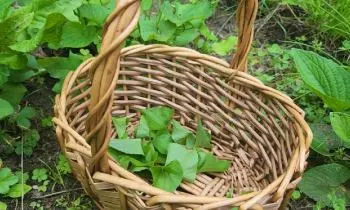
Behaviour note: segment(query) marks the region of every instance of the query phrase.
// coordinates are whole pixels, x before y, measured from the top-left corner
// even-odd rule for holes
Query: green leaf
[[[96,27],[92,26],[85,26],[79,23],[73,22],[68,22],[63,26],[61,39],[60,43],[60,47],[65,48],[63,47],[77,48],[81,48],[87,46],[95,40],[96,40],[99,34]]]
[[[0,98],[1,98],[7,101],[14,107],[16,107],[21,101],[23,97],[27,90],[22,84],[20,84],[6,83],[2,88],[2,90],[0,94]]]
[[[50,75],[52,77],[60,80],[60,82],[56,84],[54,88],[52,89],[56,92],[59,92],[64,79],[68,73],[70,71],[74,71],[82,62],[84,58],[83,56],[72,53],[71,54],[70,52],[69,57],[49,57],[38,60],[38,63],[40,67],[46,69]]]
[[[8,12],[11,7],[12,3],[13,5],[14,0],[1,0],[0,3],[0,22],[7,16]],[[0,209],[1,210],[1,207]]]
[[[171,192],[175,191],[176,189],[181,183],[183,177],[183,173],[182,168],[179,162],[175,160],[170,162],[165,166],[155,166],[150,168],[152,174],[153,180],[153,185],[166,191]]]
[[[182,168],[183,174],[184,179],[187,181],[192,182],[195,180],[196,176],[198,161],[198,155],[196,151],[194,150],[187,150],[185,146],[175,143],[171,143],[168,148],[168,153],[166,161],[166,165],[175,160],[179,161],[180,164]]]
[[[141,139],[112,139],[109,144],[109,147],[124,153],[127,154],[144,155],[144,151],[143,151],[141,143]]]
[[[164,107],[158,106],[160,107],[154,107],[142,110],[142,113],[146,120],[149,128],[151,129],[149,130],[161,130],[167,128],[168,124],[172,117],[174,112],[174,110],[168,107]]]
[[[146,142],[142,144],[143,150],[145,154],[145,158],[146,162],[153,162],[153,163],[157,161],[158,157],[158,152],[156,151],[152,142]]]
[[[206,152],[199,151],[198,154],[198,166],[197,168],[199,173],[202,172],[223,172],[227,170],[230,167],[231,163],[230,161],[225,160],[221,160],[214,156],[213,154]]]
[[[156,135],[152,141],[153,144],[158,151],[162,154],[167,154],[169,145],[172,142],[170,133],[169,132],[167,128],[159,131],[158,131]]]
[[[0,201],[0,210],[7,210],[7,204]]]
[[[313,133],[313,138],[311,146],[312,149],[318,153],[319,153],[325,156],[332,156],[334,155],[331,151],[341,147],[342,143],[341,140],[335,133],[330,125],[323,123],[316,123],[314,124],[310,124],[310,127]]]
[[[182,144],[183,139],[185,139],[191,132],[180,124],[180,123],[175,120],[172,121],[173,128],[172,132],[172,136],[171,136],[174,141],[174,142]]]
[[[44,168],[37,168],[33,170],[32,179],[32,180],[36,180],[36,181],[40,182],[44,181],[48,179],[48,170]]]
[[[30,191],[32,188],[31,186],[24,184],[15,184],[17,185],[13,185],[10,189],[7,195],[12,198],[17,198],[21,197]]]
[[[0,53],[0,64],[7,65],[9,68],[14,69],[16,70],[25,68],[27,65],[27,58],[25,55],[21,54],[5,53]],[[1,49],[0,51],[1,52]]]
[[[350,147],[350,115],[346,113],[336,112],[331,112],[330,114],[330,118],[332,126],[335,132],[346,145],[348,147]]]
[[[223,56],[228,55],[228,53],[236,47],[238,40],[236,36],[231,36],[226,39],[219,42],[214,43],[212,46],[212,50],[217,54]]]
[[[136,133],[136,137],[139,138],[149,137],[150,133],[150,131],[146,120],[144,116],[141,116],[141,117],[138,127],[137,125]]]
[[[117,132],[119,139],[126,139],[128,138],[127,129],[128,122],[128,118],[126,117],[117,118],[113,117],[113,124]]]
[[[209,132],[203,127],[201,121],[199,121],[198,125],[197,123],[196,134],[196,140],[195,144],[197,147],[201,147],[210,149],[212,147],[211,144],[211,136]]]
[[[177,1],[175,3],[173,7],[169,1],[165,1],[162,5],[161,11],[163,16],[164,16],[164,19],[168,20],[174,23],[178,26],[184,25],[187,22],[197,20],[203,21],[204,20],[212,15],[214,11],[214,7],[212,6],[210,1],[206,0],[200,0],[202,1],[197,1],[194,3],[187,3],[183,4]]]
[[[143,11],[145,11],[149,10],[152,6],[153,0],[141,0],[141,7]]]
[[[10,71],[7,67],[3,66],[0,65],[0,89],[4,83],[5,84],[8,80],[9,74],[10,76]]]
[[[193,149],[195,148],[196,138],[192,132],[191,134],[189,134],[186,138],[186,148],[189,149]]]
[[[23,135],[23,146],[21,141],[16,142],[15,145],[15,151],[17,155],[22,155],[22,154],[27,157],[31,156],[40,139],[40,136],[37,130],[26,130]],[[23,151],[22,148],[22,146],[23,147]]]
[[[0,171],[0,194],[7,194],[9,191],[11,186],[17,183],[18,181],[18,177],[13,174],[9,168],[1,168]]]
[[[176,36],[174,41],[174,45],[179,46],[184,46],[188,44],[198,37],[199,35],[198,29],[194,28],[190,29],[187,29],[182,31],[178,34]]]
[[[112,6],[106,6],[98,4],[90,4],[92,3],[82,5],[79,9],[79,10],[80,17],[87,18],[85,19],[89,20],[88,25],[92,25],[101,26],[103,25],[105,20],[107,17],[111,12],[115,1],[110,1],[110,5]]]
[[[34,108],[30,107],[24,107],[20,112],[16,118],[16,122],[18,126],[24,128],[28,129],[30,127],[31,123],[30,124],[30,119],[32,119],[37,116],[38,113],[37,112]]]
[[[202,36],[203,35],[206,39],[213,41],[218,41],[218,39],[212,31],[210,31],[210,30],[206,24],[204,23],[203,23],[200,28],[200,32]]]
[[[68,20],[74,22],[79,22],[79,18],[75,15],[75,10],[81,6],[82,4],[82,0],[58,0],[60,1],[56,1],[52,4],[49,4],[49,6],[41,9],[45,11],[49,14],[54,13],[59,13],[63,15]]]
[[[14,110],[10,103],[5,100],[4,100],[0,98],[0,120],[10,115],[14,112]]]
[[[324,103],[336,111],[342,111],[350,108],[350,71],[348,71],[343,67],[339,65],[331,60],[323,57],[315,53],[298,49],[292,49],[291,54],[294,60],[296,67],[302,78],[309,88],[317,95],[323,99]]]
[[[0,23],[0,52],[8,52],[9,50],[8,46],[14,43],[15,43],[17,37],[19,33],[23,31],[29,25],[33,18],[34,14],[34,13],[21,12],[13,15],[8,18]]]
[[[139,22],[139,26],[141,38],[145,41],[155,40],[159,41],[164,42],[168,41],[173,35],[175,32],[176,28],[174,24],[168,21],[160,19],[160,17],[158,16],[152,16],[148,17],[144,15],[142,15]]]
[[[335,163],[331,163],[333,164],[328,164],[319,166],[312,168],[305,172],[303,178],[298,186],[301,191],[311,198],[317,201],[323,202],[329,206],[329,201],[327,197],[328,194],[335,190],[340,194],[345,194],[341,191],[342,187],[339,187],[350,178],[350,169],[346,167]]]

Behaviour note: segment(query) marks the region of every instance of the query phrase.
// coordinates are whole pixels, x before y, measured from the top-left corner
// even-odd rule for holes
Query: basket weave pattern
[[[242,0],[238,9],[237,20],[239,28],[239,45],[231,64],[217,58],[199,53],[190,49],[160,45],[138,45],[121,49],[122,43],[131,32],[137,22],[140,11],[138,0],[120,0],[116,9],[106,22],[101,53],[95,58],[85,61],[78,69],[67,76],[61,94],[56,97],[55,119],[57,138],[62,149],[66,153],[75,176],[82,184],[85,190],[101,209],[229,209],[233,206],[238,206],[242,209],[278,209],[286,201],[298,182],[305,167],[312,134],[303,118],[304,113],[290,98],[278,91],[264,85],[258,80],[245,72],[247,68],[247,56],[253,37],[253,24],[257,9],[257,0]],[[107,155],[108,141],[116,135],[112,127],[111,116],[127,116],[131,119],[127,131],[132,133],[139,119],[138,110],[158,105],[169,106],[175,110],[174,118],[193,131],[199,118],[212,133],[212,152],[218,157],[232,161],[232,166],[224,173],[208,173],[198,174],[195,183],[183,182],[175,193],[169,193],[152,186],[144,180],[121,167]],[[233,189],[233,199],[224,196]]]

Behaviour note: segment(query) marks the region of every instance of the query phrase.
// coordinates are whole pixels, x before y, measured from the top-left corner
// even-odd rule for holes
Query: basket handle
[[[119,58],[122,47],[125,40],[132,32],[136,26],[140,15],[140,0],[116,0],[116,8],[112,14],[108,17],[104,26],[103,36],[101,50],[100,54],[94,59],[90,67],[89,72],[92,83],[90,94],[91,96],[89,108],[89,114],[86,120],[86,129],[87,133],[86,138],[87,142],[91,144],[92,159],[89,163],[90,172],[100,171],[105,172],[109,172],[107,150],[112,128],[112,121],[111,110],[113,102],[113,91],[118,79],[120,67],[120,62]],[[231,63],[231,67],[243,71],[247,71],[247,57],[253,38],[253,27],[258,7],[258,0],[240,0],[237,12],[237,24],[239,29],[238,44],[237,50],[232,59]]]
[[[238,5],[236,16],[236,23],[239,30],[238,33],[238,40],[237,49],[235,53],[233,54],[231,62],[231,68],[241,70],[239,71],[247,72],[247,62],[248,54],[250,50],[253,41],[254,31],[254,24],[256,17],[258,9],[258,0],[240,0],[239,7]]]

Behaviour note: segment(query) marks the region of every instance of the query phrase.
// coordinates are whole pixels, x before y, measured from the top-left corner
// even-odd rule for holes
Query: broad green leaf
[[[119,140],[120,139],[124,139],[128,138],[127,129],[128,122],[128,118],[127,117],[123,117],[117,118],[113,117],[112,122],[113,120],[113,124],[117,132]]]
[[[350,108],[350,71],[348,71],[343,67],[339,65],[331,60],[323,57],[313,52],[296,49],[292,49],[291,54],[294,60],[296,67],[302,78],[309,88],[317,95],[323,99],[324,103],[336,111],[342,111]]]
[[[107,17],[111,12],[114,6],[114,2],[116,2],[112,0],[108,5],[109,6],[100,5],[102,4],[90,4],[92,3],[87,4],[83,4],[79,9],[79,13],[80,17],[86,18],[89,22],[88,21],[88,25],[92,25],[101,26],[103,25],[105,20]]]
[[[58,49],[60,46],[61,37],[62,33],[63,26],[64,26],[67,20],[62,14],[56,13],[52,13],[54,14],[49,14],[46,19],[45,28],[44,34],[42,38],[41,43],[48,43],[48,47],[52,49]]]
[[[73,22],[68,22],[63,26],[61,39],[60,43],[60,47],[64,48],[65,47],[76,48],[80,48],[85,47],[92,43],[93,41],[97,39],[99,33],[96,27],[92,26],[85,26],[79,23]]]
[[[18,181],[18,177],[13,174],[9,168],[1,168],[0,171],[0,194],[7,194],[9,191],[11,186],[17,183]]]
[[[7,210],[7,204],[0,201],[0,210]]]
[[[153,144],[158,151],[162,154],[167,154],[169,145],[172,142],[170,133],[169,132],[167,128],[159,131],[158,131],[156,135],[152,141]]]
[[[330,115],[331,123],[334,130],[336,134],[340,137],[347,147],[350,147],[350,115],[346,113],[336,112],[331,112]]]
[[[171,138],[172,136],[173,141],[177,143],[181,143],[182,144],[184,139],[190,134],[191,134],[191,132],[180,124],[178,121],[174,120],[172,122],[173,128]]]
[[[39,45],[44,33],[44,28],[42,28],[33,38],[26,40],[19,41],[9,46],[10,48],[11,49],[20,52],[27,53],[25,52],[30,52],[36,49]]]
[[[11,187],[7,195],[12,198],[17,198],[21,197],[30,191],[32,188],[31,186],[24,184],[18,184],[11,186]]]
[[[14,110],[10,103],[9,102],[5,100],[0,98],[0,120],[10,115],[14,112]]]
[[[44,70],[32,71],[34,70],[23,69],[25,70],[21,70],[11,71],[10,73],[9,82],[15,83],[24,82],[29,79],[44,72]]]
[[[217,54],[223,56],[228,55],[228,53],[236,47],[238,40],[236,36],[231,36],[226,39],[219,42],[214,43],[212,46],[212,50]]]
[[[0,52],[8,52],[9,50],[8,46],[12,44],[16,41],[17,35],[21,32],[29,25],[33,18],[34,14],[35,13],[31,13],[21,12],[19,13],[11,16],[5,20],[1,22],[0,23]]]
[[[196,151],[194,150],[187,150],[185,146],[175,143],[171,143],[168,149],[168,153],[166,161],[166,165],[175,160],[179,161],[180,164],[182,168],[184,180],[191,182],[195,181],[197,169],[198,163],[198,155]]]
[[[69,57],[49,57],[38,60],[38,63],[40,67],[46,69],[50,75],[52,77],[60,80],[60,82],[56,84],[54,88],[52,89],[56,92],[60,92],[62,84],[64,79],[65,78],[69,71],[74,71],[82,62],[84,58],[83,56],[71,53],[70,52]]]
[[[213,41],[218,41],[218,39],[212,31],[210,31],[210,30],[206,24],[204,23],[203,23],[200,28],[200,32],[202,36],[203,35],[206,39]]]
[[[141,116],[140,121],[137,127],[136,132],[136,137],[139,138],[149,137],[150,133],[150,131],[146,120],[144,116]]]
[[[30,119],[32,119],[37,116],[38,113],[37,112],[34,108],[30,107],[24,107],[20,112],[16,118],[16,122],[18,126],[24,128],[28,129],[30,127],[31,123],[30,124]]]
[[[306,171],[301,181],[298,186],[301,191],[311,198],[317,201],[323,202],[329,206],[329,201],[327,195],[333,192],[333,191],[337,191],[337,194],[345,196],[345,192],[341,189],[345,188],[340,186],[350,178],[350,169],[342,165],[335,163],[327,164],[315,167],[310,169]]]
[[[201,121],[199,121],[198,125],[197,123],[196,136],[196,140],[195,144],[197,147],[201,147],[210,149],[212,147],[211,144],[211,136],[209,132],[204,128]]]
[[[41,9],[43,10],[41,11],[45,11],[49,14],[54,13],[59,13],[66,17],[67,19],[68,20],[74,22],[79,22],[79,20],[74,11],[82,5],[82,0],[58,0],[60,1],[56,1],[52,4],[49,4],[49,6]]]
[[[189,149],[193,149],[195,148],[196,138],[192,132],[191,134],[189,134],[186,138],[186,148]]]
[[[152,6],[153,0],[141,0],[141,6],[142,10],[146,11],[150,9]]]
[[[5,66],[0,65],[0,89],[4,83],[5,84],[8,80],[8,78],[10,74],[10,70]]]
[[[10,8],[14,1],[15,0],[1,0],[0,3],[0,22],[6,17]],[[1,210],[1,207],[0,209]]]
[[[156,187],[160,188],[169,192],[172,192],[176,190],[176,189],[181,183],[183,177],[183,173],[182,168],[179,162],[175,160],[170,162],[165,166],[155,166],[150,168],[152,174],[153,180],[153,185]]]
[[[126,155],[119,155],[117,161],[118,159],[119,164],[123,167],[127,169],[129,169],[129,167],[149,167],[153,165],[153,162],[149,161],[145,161],[139,160],[133,157]]]
[[[1,98],[7,101],[14,107],[16,107],[21,101],[23,97],[27,90],[22,84],[20,84],[6,83],[2,88],[2,90],[0,94],[0,98]]]
[[[330,125],[323,123],[318,123],[316,124],[310,124],[310,127],[313,133],[313,138],[311,146],[312,149],[318,153],[319,153],[325,156],[332,156],[334,155],[331,151],[341,147],[342,143],[338,136],[335,133]]]
[[[209,17],[213,14],[214,8],[211,4],[211,2],[207,0],[200,0],[202,1],[197,1],[193,3],[187,3],[183,4],[178,1],[175,2],[173,7],[170,2],[171,1],[167,1],[163,2],[161,10],[162,14],[164,17],[164,19],[168,20],[174,23],[178,26],[180,26],[187,22],[192,21],[199,19],[201,21],[202,21]]]
[[[164,42],[168,41],[174,34],[176,29],[176,26],[172,23],[166,20],[163,20],[158,17],[160,16],[152,16],[148,17],[144,15],[142,15],[139,22],[139,26],[141,38],[145,41],[155,40],[159,41]]]
[[[142,148],[141,139],[112,139],[109,144],[109,147],[117,150],[126,154],[144,155],[143,149]]]
[[[174,45],[179,46],[184,46],[188,44],[198,37],[199,35],[198,29],[194,28],[190,29],[184,30],[177,34],[174,41]]]
[[[227,170],[230,167],[231,163],[230,161],[225,160],[221,160],[214,156],[213,154],[206,152],[199,151],[198,154],[199,159],[198,162],[198,166],[197,168],[199,173],[202,172],[223,172]]]
[[[160,107],[154,107],[142,110],[142,113],[146,120],[149,128],[151,129],[149,130],[161,130],[167,127],[173,115],[174,111],[174,110],[168,107],[164,107],[158,106]]]
[[[8,66],[9,68],[14,69],[16,70],[25,68],[27,65],[27,57],[22,54],[4,53],[0,53],[0,64],[3,64]]]
[[[157,161],[158,157],[158,152],[156,151],[152,142],[144,142],[142,145],[145,156],[146,163],[147,162],[153,162],[153,163]]]

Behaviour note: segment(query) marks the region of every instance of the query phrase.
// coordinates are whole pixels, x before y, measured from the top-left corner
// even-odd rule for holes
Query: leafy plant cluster
[[[167,107],[153,107],[141,111],[142,115],[135,131],[129,138],[128,133],[128,117],[114,118],[113,122],[118,135],[118,139],[111,139],[109,146],[109,154],[122,166],[130,171],[138,173],[147,179],[152,179],[155,186],[170,192],[174,191],[180,184],[184,180],[192,183],[195,179],[197,173],[208,172],[223,172],[227,170],[230,165],[230,161],[218,159],[206,150],[211,148],[211,135],[199,122],[196,129],[196,134],[193,133],[176,120],[172,120],[174,110]]]

